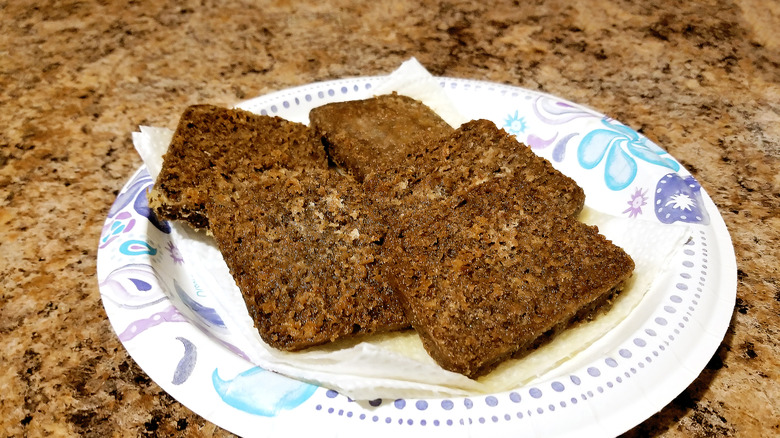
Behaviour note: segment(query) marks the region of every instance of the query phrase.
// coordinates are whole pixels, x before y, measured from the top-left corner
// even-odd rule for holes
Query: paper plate
[[[105,310],[121,342],[141,368],[170,395],[209,421],[242,436],[290,435],[341,436],[610,436],[624,432],[657,412],[690,384],[702,370],[724,337],[736,297],[736,262],[728,231],[714,204],[695,179],[673,157],[636,131],[591,109],[549,95],[509,86],[470,80],[436,78],[465,117],[489,119],[512,134],[580,184],[586,192],[588,205],[604,212],[633,219],[637,228],[649,222],[665,224],[688,223],[693,235],[659,279],[662,291],[647,296],[617,330],[598,340],[581,359],[560,367],[527,385],[497,394],[445,398],[352,400],[332,390],[289,378],[260,368],[247,361],[240,350],[226,343],[219,332],[226,329],[218,312],[204,304],[209,291],[202,290],[185,260],[198,254],[181,254],[171,237],[171,226],[151,216],[145,194],[153,181],[143,166],[130,178],[110,210],[100,238],[98,254],[98,279]],[[273,93],[239,104],[244,109],[307,123],[309,109],[329,102],[365,98],[383,77],[364,77],[317,83]]]

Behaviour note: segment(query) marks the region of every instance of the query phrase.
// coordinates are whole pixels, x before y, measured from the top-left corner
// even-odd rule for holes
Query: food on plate
[[[420,336],[426,350],[443,368],[475,378],[485,374],[503,360],[532,346],[546,333],[566,326],[573,320],[586,318],[620,288],[633,271],[634,263],[624,251],[601,236],[596,229],[547,207],[543,196],[527,196],[525,205],[518,205],[515,195],[524,190],[506,192],[499,179],[478,186],[464,195],[464,201],[454,207],[445,207],[435,214],[420,211],[404,226],[395,228],[385,241],[385,256],[395,262],[385,265],[386,277],[403,303],[411,324]]]
[[[317,168],[327,168],[325,153],[318,138],[305,125],[288,121],[281,118],[261,115],[238,109],[228,109],[210,105],[194,105],[187,108],[181,117],[171,143],[163,158],[163,166],[148,197],[150,206],[159,218],[171,220],[183,220],[196,228],[209,228],[204,208],[216,179],[243,179],[249,174],[275,167],[311,166]]]
[[[351,177],[316,167],[300,167],[293,169],[278,167],[259,173],[252,173],[241,179],[221,180],[206,207],[210,229],[245,300],[251,317],[265,342],[278,349],[294,351],[353,335],[402,329],[409,327],[396,296],[379,273],[378,260],[387,228],[375,219],[359,185]]]
[[[313,109],[309,112],[310,125],[322,138],[331,159],[361,181],[366,175],[384,167],[388,164],[392,166],[403,165],[407,156],[416,154],[422,144],[451,133],[453,129],[442,118],[421,102],[406,96],[393,93],[362,100],[330,103]]]
[[[489,181],[495,181],[498,186],[495,193],[512,191],[518,195],[515,200],[518,207],[535,205],[550,210],[552,214],[574,216],[583,208],[585,196],[583,190],[574,181],[557,170],[546,160],[538,156],[529,148],[488,120],[473,120],[462,125],[449,135],[421,144],[400,163],[387,162],[365,178],[364,185],[377,204],[385,220],[390,223],[401,221],[411,212],[444,203],[453,206],[463,201],[468,191]],[[544,202],[529,204],[528,197],[536,197]]]
[[[539,340],[577,319],[588,318],[617,293],[635,268],[631,258],[592,228],[573,219],[584,206],[584,192],[576,183],[489,120],[473,120],[453,129],[421,102],[394,93],[359,101],[329,104],[310,111],[311,128],[277,118],[207,106],[190,107],[182,117],[150,197],[150,204],[162,218],[184,220],[196,228],[208,227],[231,272],[263,341],[276,349],[296,351],[351,336],[400,330],[412,324],[432,358],[445,369],[476,379],[504,360],[538,344]]]
[[[392,231],[385,243],[383,273],[405,306],[407,316],[420,336],[427,351],[444,368],[473,378],[485,373],[502,360],[526,348],[542,335],[557,326],[564,326],[582,309],[604,300],[630,276],[634,266],[629,256],[598,234],[597,230],[572,219],[584,206],[584,192],[576,183],[489,120],[474,120],[464,124],[450,135],[421,145],[401,166],[385,165],[383,169],[366,177],[365,185]],[[597,275],[607,268],[611,275]]]

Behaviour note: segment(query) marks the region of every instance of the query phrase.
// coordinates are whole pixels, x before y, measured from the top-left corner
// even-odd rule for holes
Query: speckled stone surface
[[[227,105],[285,87],[348,76],[386,74],[414,55],[435,74],[494,81],[546,91],[588,105],[639,130],[665,148],[692,172],[717,204],[733,238],[738,267],[738,296],[731,324],[723,342],[698,379],[664,409],[629,432],[627,436],[767,436],[780,434],[780,36],[780,3],[755,0],[689,2],[647,1],[526,2],[434,1],[359,2],[350,0],[249,2],[233,1],[138,2],[81,0],[45,2],[0,0],[0,423],[2,436],[84,435],[89,436],[229,436],[175,401],[146,376],[127,354],[111,328],[102,307],[95,272],[98,237],[108,210],[119,190],[141,162],[132,147],[130,133],[140,124],[173,127],[185,105],[199,103]]]

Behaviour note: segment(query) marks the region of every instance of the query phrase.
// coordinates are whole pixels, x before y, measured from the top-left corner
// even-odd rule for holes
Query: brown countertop
[[[669,3],[664,1],[500,2],[490,8],[477,1],[375,2],[340,0],[301,2],[146,2],[67,0],[52,2],[0,2],[0,295],[0,430],[8,436],[62,434],[105,436],[229,435],[173,400],[132,361],[112,330],[102,306],[95,273],[98,238],[109,207],[140,161],[132,146],[130,134],[139,124],[173,127],[184,107],[195,102],[228,105],[281,88],[340,77],[386,74],[414,55],[434,74],[494,81],[545,91],[590,106],[643,132],[684,164],[713,198],[731,233],[737,257],[739,283],[735,311],[725,339],[698,379],[670,404],[630,432],[629,436],[766,436],[780,434],[780,271],[780,36],[780,5],[752,0]]]

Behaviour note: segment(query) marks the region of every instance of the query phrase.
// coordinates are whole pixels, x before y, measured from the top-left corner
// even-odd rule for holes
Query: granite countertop
[[[183,108],[196,102],[226,105],[286,87],[342,77],[385,74],[413,55],[436,75],[494,81],[548,92],[589,106],[631,126],[665,148],[694,175],[714,201],[731,232],[738,266],[737,301],[726,337],[699,377],[665,408],[629,432],[627,436],[766,436],[780,434],[780,271],[780,36],[780,4],[755,0],[691,2],[640,1],[536,2],[498,2],[489,8],[479,1],[375,2],[340,0],[297,2],[185,1],[146,2],[68,0],[53,2],[0,2],[0,351],[0,430],[7,436],[80,435],[225,436],[230,435],[175,401],[145,374],[128,355],[109,324],[101,302],[96,275],[96,253],[102,225],[119,190],[141,163],[129,136],[140,124],[173,128]]]

